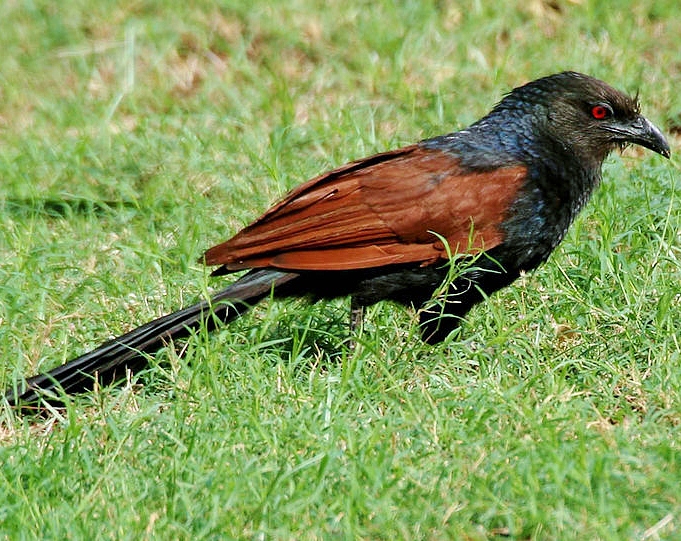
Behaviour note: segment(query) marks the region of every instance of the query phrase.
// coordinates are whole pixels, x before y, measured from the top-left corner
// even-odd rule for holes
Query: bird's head
[[[592,77],[574,72],[564,72],[539,79],[515,89],[500,102],[495,111],[516,112],[520,110],[531,117],[533,130],[545,141],[552,140],[556,149],[570,153],[594,167],[599,167],[605,157],[613,150],[632,144],[640,145],[669,158],[670,148],[665,138],[659,129],[641,114],[637,98],[633,98]]]

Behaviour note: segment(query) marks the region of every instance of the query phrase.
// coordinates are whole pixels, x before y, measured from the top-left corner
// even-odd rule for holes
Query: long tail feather
[[[294,273],[266,270],[253,270],[211,298],[152,321],[107,342],[97,348],[46,373],[29,378],[23,387],[11,389],[5,395],[10,405],[24,408],[37,403],[42,399],[52,403],[59,403],[60,390],[70,395],[92,389],[96,380],[102,384],[108,384],[124,378],[127,370],[139,370],[147,365],[147,355],[159,350],[172,341],[186,337],[204,325],[210,330],[215,329],[221,322],[226,323],[238,317],[263,298],[270,294],[271,290],[299,276]]]

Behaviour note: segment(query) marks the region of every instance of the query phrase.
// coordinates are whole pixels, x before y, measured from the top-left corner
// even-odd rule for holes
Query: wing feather
[[[394,151],[380,154],[344,166],[302,184],[250,225],[229,240],[208,250],[204,261],[210,265],[222,265],[229,271],[248,268],[273,267],[290,270],[343,270],[375,267],[400,263],[432,264],[447,257],[445,246],[437,236],[445,237],[451,252],[466,252],[490,249],[503,241],[502,223],[509,208],[525,179],[526,169],[520,165],[483,172],[463,171],[456,156],[444,151],[413,145]]]

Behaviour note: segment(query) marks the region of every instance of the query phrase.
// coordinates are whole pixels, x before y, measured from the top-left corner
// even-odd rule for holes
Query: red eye
[[[610,111],[609,108],[603,105],[596,105],[591,109],[592,116],[596,119],[600,120],[604,119],[610,115]]]

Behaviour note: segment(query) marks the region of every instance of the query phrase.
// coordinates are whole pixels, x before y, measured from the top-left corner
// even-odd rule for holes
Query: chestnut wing
[[[295,189],[258,219],[229,240],[205,252],[205,262],[210,265],[222,265],[229,271],[251,268],[272,267],[290,270],[348,270],[404,263],[428,265],[447,258],[447,250],[438,235],[446,239],[452,253],[492,249],[503,241],[502,222],[525,178],[526,170],[523,166],[506,167],[486,172],[463,171],[456,156],[444,151],[414,145],[384,153],[349,164],[313,179]]]

